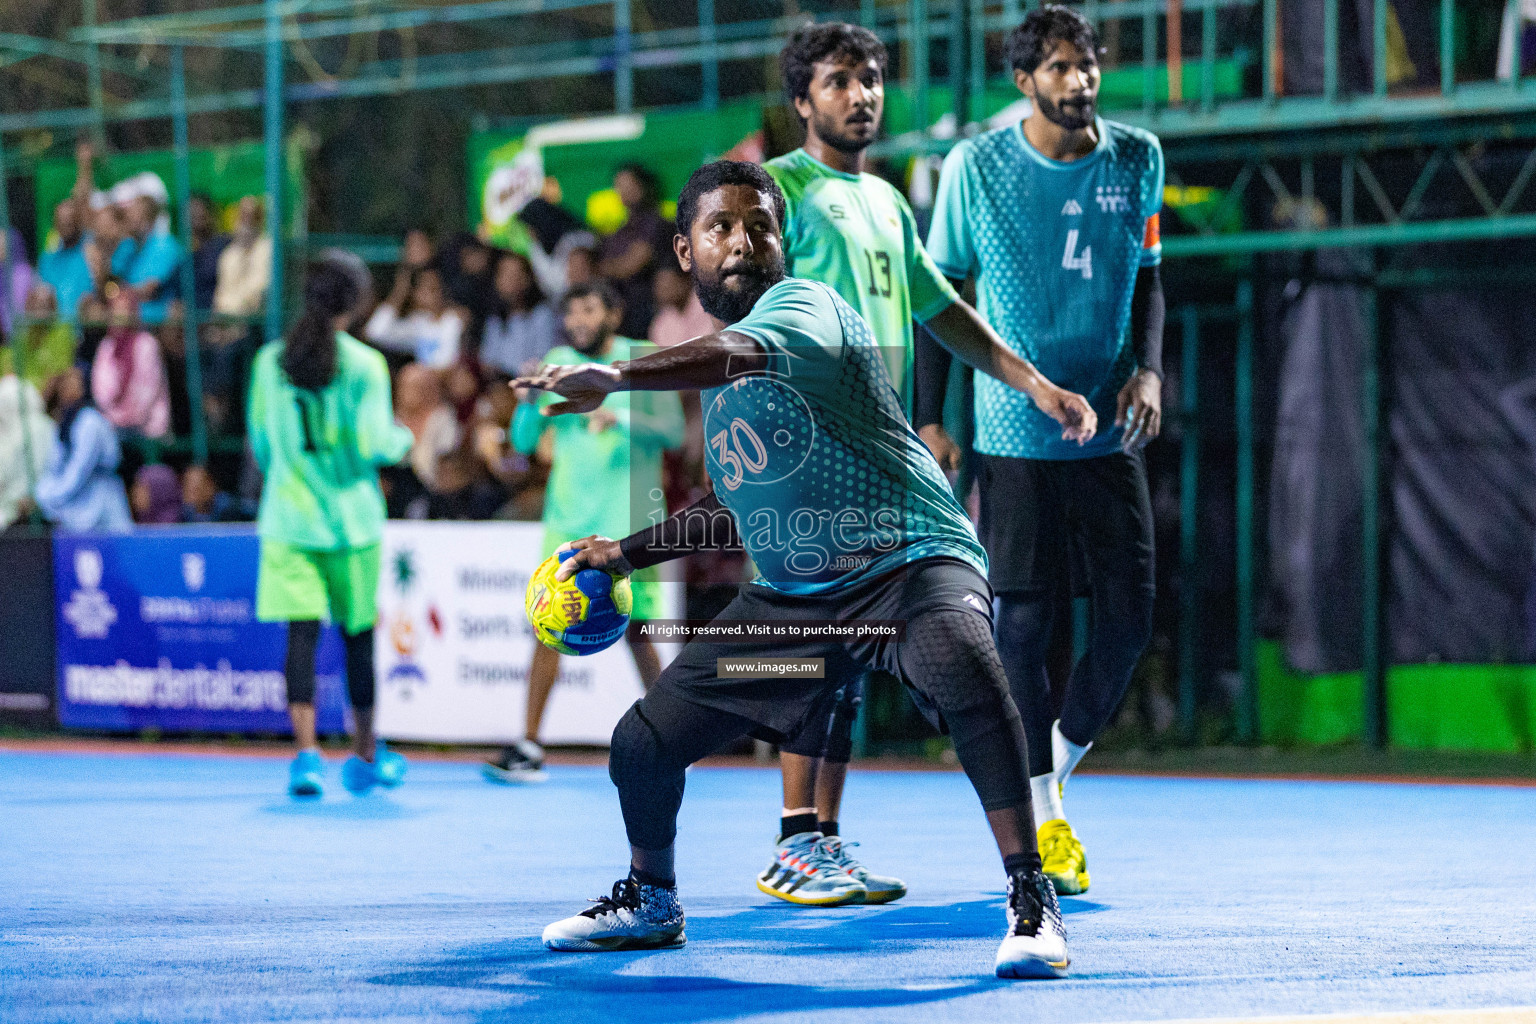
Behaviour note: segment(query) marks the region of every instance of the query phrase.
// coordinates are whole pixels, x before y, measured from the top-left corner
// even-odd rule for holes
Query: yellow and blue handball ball
[[[624,635],[633,606],[631,584],[626,576],[594,568],[581,569],[566,581],[557,580],[555,575],[562,561],[575,555],[576,549],[561,549],[542,562],[531,577],[525,596],[526,613],[539,642],[560,653],[570,655],[590,655],[606,649]]]

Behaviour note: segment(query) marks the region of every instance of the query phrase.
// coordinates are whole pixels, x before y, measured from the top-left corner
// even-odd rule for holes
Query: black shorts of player
[[[1042,460],[977,454],[980,507],[978,534],[988,554],[990,583],[998,594],[1052,590],[1065,575],[1072,582],[1072,594],[1086,594],[1097,576],[1113,575],[1135,590],[1151,589],[1154,583],[1154,525],[1143,453],[1118,453],[1078,460]]]
[[[944,729],[933,703],[906,678],[899,665],[897,639],[871,638],[844,642],[833,640],[742,642],[690,641],[662,673],[650,692],[662,690],[685,701],[742,716],[754,725],[750,735],[777,744],[799,734],[809,720],[826,720],[839,689],[856,681],[868,669],[883,669],[901,678],[930,722]],[[958,559],[931,557],[824,594],[792,595],[758,584],[746,584],[714,621],[766,621],[817,624],[850,620],[909,620],[920,614],[943,609],[981,616],[991,631],[992,594],[985,578],[971,565]],[[718,658],[823,659],[825,678],[719,678]]]

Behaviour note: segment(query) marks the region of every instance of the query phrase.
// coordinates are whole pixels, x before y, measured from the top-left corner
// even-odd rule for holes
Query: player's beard
[[[1079,131],[1090,127],[1094,122],[1096,111],[1096,101],[1090,98],[1080,102],[1056,104],[1037,93],[1034,103],[1045,118],[1060,127],[1069,131]]]
[[[584,355],[593,355],[598,352],[612,335],[608,332],[600,331],[594,333],[590,344],[584,346],[576,343],[572,337],[572,347]]]
[[[708,314],[729,325],[744,319],[767,290],[787,276],[782,255],[776,253],[771,264],[765,268],[745,264],[731,275],[742,279],[738,288],[727,287],[724,277],[719,274],[707,279],[695,263],[693,281],[701,305]]]
[[[867,139],[860,139],[843,134],[843,126],[832,117],[823,115],[813,108],[811,127],[819,138],[828,145],[842,153],[852,155],[859,153],[874,142],[874,133]]]

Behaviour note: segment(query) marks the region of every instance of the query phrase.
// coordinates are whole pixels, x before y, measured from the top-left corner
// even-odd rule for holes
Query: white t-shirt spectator
[[[460,313],[450,308],[435,318],[421,310],[402,318],[394,306],[386,302],[378,306],[364,328],[367,339],[381,348],[412,354],[417,362],[435,369],[444,369],[453,365],[459,358],[462,337],[466,324]]]
[[[273,250],[271,236],[261,235],[246,242],[237,237],[231,240],[219,256],[217,271],[217,283],[213,299],[213,312],[234,316],[251,316],[261,311],[270,282]]]

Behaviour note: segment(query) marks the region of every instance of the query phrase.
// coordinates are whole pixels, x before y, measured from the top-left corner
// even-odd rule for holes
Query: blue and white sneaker
[[[756,880],[757,887],[763,893],[798,905],[815,906],[831,906],[862,902],[867,892],[865,884],[853,877],[829,854],[821,832],[807,832],[788,837],[777,844],[774,858]]]
[[[906,895],[907,888],[902,880],[894,877],[875,874],[849,853],[849,848],[860,844],[856,842],[845,842],[840,836],[824,836],[820,845],[832,860],[850,876],[864,885],[866,890],[863,902],[867,904],[882,904],[892,902]]]
[[[543,944],[551,950],[585,952],[655,949],[683,946],[687,940],[684,932],[685,918],[675,889],[643,884],[627,877],[615,883],[610,896],[591,901],[596,905],[574,916],[551,924],[543,931]]]
[[[1062,917],[1054,885],[1043,872],[1038,870],[1029,875],[1021,872],[1010,875],[1008,886],[1007,918],[1008,930],[997,954],[995,967],[997,976],[1005,978],[1065,978],[1070,963]]]
[[[317,750],[301,750],[290,763],[288,791],[291,796],[300,797],[318,797],[322,795],[324,775],[324,764]]]
[[[376,766],[362,759],[354,754],[348,758],[342,767],[342,781],[345,788],[354,795],[360,796],[365,794],[380,782]]]
[[[396,788],[402,784],[408,769],[408,762],[402,755],[387,748],[385,741],[379,740],[375,749],[374,768],[378,784],[386,788]]]

